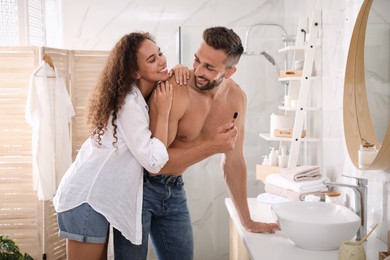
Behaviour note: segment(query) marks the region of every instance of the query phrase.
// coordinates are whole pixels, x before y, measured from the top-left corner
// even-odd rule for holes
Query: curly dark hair
[[[218,27],[211,27],[204,30],[203,35],[203,40],[210,46],[217,50],[223,50],[228,56],[224,63],[227,67],[231,67],[235,65],[239,62],[241,56],[244,50],[240,37],[231,29],[224,27],[216,26]]]
[[[117,118],[117,114],[123,105],[128,92],[129,94],[138,82],[133,76],[138,69],[137,60],[137,53],[143,41],[148,40],[155,41],[149,33],[139,32],[135,32],[123,36],[116,44],[110,53],[105,66],[101,74],[98,82],[89,100],[88,109],[87,122],[91,132],[91,136],[97,136],[97,144],[101,144],[101,139],[107,128],[109,118],[112,114],[113,135],[114,139],[113,146],[118,140],[117,135],[117,126],[115,122]]]

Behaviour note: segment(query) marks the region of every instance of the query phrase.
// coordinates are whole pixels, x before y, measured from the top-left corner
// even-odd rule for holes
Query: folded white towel
[[[297,193],[297,192],[267,183],[264,188],[267,193],[270,193],[275,195],[284,197],[291,201],[304,201],[306,196],[310,195],[314,195],[320,197],[324,196],[324,192],[322,191],[317,191],[301,193]]]
[[[282,202],[286,202],[290,200],[289,199],[285,197],[284,197],[274,194],[266,192],[264,193],[262,193],[257,196],[257,200],[259,203],[274,204]]]
[[[298,193],[303,193],[319,191],[324,191],[328,190],[328,189],[324,183],[325,181],[329,182],[329,179],[325,177],[321,177],[321,178],[317,180],[296,182],[292,181],[291,181],[283,177],[279,174],[270,174],[266,177],[265,182],[273,185],[276,186],[294,191]]]
[[[317,180],[321,178],[322,177],[319,166],[298,166],[298,167],[282,169],[281,173],[280,174],[288,180],[297,182],[304,181]]]

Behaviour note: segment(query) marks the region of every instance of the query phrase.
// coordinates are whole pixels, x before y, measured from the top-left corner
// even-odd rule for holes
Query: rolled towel
[[[319,166],[298,166],[298,167],[282,169],[281,173],[279,174],[289,180],[297,182],[315,180],[321,179],[322,176],[320,170]]]
[[[292,181],[291,181],[281,176],[281,174],[270,174],[265,178],[265,183],[267,183],[287,189],[291,190],[297,193],[303,193],[321,191],[326,191],[328,190],[325,184],[324,183],[325,181],[329,181],[329,179],[325,177],[323,177],[317,180],[296,182]]]

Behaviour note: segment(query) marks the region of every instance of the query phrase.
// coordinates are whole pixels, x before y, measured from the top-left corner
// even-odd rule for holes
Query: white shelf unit
[[[282,106],[277,107],[287,113],[292,113],[294,116],[294,121],[292,137],[274,137],[267,133],[260,133],[259,136],[267,141],[288,142],[290,143],[290,150],[288,164],[287,168],[291,168],[297,166],[300,152],[301,142],[320,142],[320,138],[309,136],[302,137],[301,134],[306,122],[307,113],[321,110],[321,108],[317,106],[309,106],[308,104],[310,88],[313,86],[312,81],[321,78],[318,76],[313,75],[313,71],[317,49],[321,46],[321,11],[319,10],[313,12],[312,18],[310,20],[306,17],[302,17],[299,21],[298,30],[295,45],[286,47],[279,50],[279,52],[293,52],[292,64],[299,60],[303,60],[304,62],[302,72],[302,76],[288,77],[279,78],[279,81],[288,81],[288,95],[297,98],[297,104],[295,108]],[[269,171],[271,166],[265,166],[263,171]]]
[[[288,107],[282,106],[278,106],[278,109],[288,111],[296,111],[296,108],[294,107]],[[322,109],[319,107],[306,107],[306,111],[318,111]]]
[[[292,138],[286,137],[276,137],[272,136],[268,133],[260,133],[259,136],[265,140],[270,141],[290,142],[292,141]],[[305,142],[319,142],[320,140],[320,138],[310,137],[305,137],[300,139],[302,140],[300,141]]]
[[[299,46],[296,45],[292,46],[288,46],[278,50],[279,54],[280,53],[293,50],[304,50],[305,48],[305,46]]]
[[[296,76],[294,77],[286,77],[278,78],[278,80],[282,82],[289,81],[289,82],[291,81],[295,81],[299,82],[302,81],[302,77],[298,77]],[[314,80],[319,78],[315,76],[311,76],[311,79],[309,80]]]

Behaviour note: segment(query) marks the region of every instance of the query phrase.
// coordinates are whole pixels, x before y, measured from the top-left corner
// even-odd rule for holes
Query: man
[[[193,242],[191,222],[186,202],[181,175],[187,167],[213,154],[223,151],[222,160],[222,170],[227,187],[240,218],[241,223],[248,231],[257,232],[273,233],[280,228],[275,224],[254,222],[250,217],[247,201],[246,182],[246,168],[243,154],[244,126],[246,111],[246,96],[242,89],[230,77],[235,73],[237,64],[243,51],[242,43],[238,35],[232,30],[222,27],[215,27],[204,30],[203,39],[196,53],[192,71],[186,87],[179,86],[171,79],[174,89],[174,97],[169,122],[169,160],[165,167],[159,172],[164,175],[152,176],[145,172],[143,218],[143,245],[139,246],[129,245],[118,232],[114,232],[115,254],[118,259],[142,259],[146,259],[147,243],[147,236],[149,232],[159,259],[176,259],[185,260],[193,258]],[[238,130],[238,134],[234,139],[234,144],[230,149],[226,146],[217,148],[214,141],[225,133],[232,135]],[[156,120],[153,106],[150,112],[152,130]],[[233,126],[232,119],[236,111],[239,115]]]

